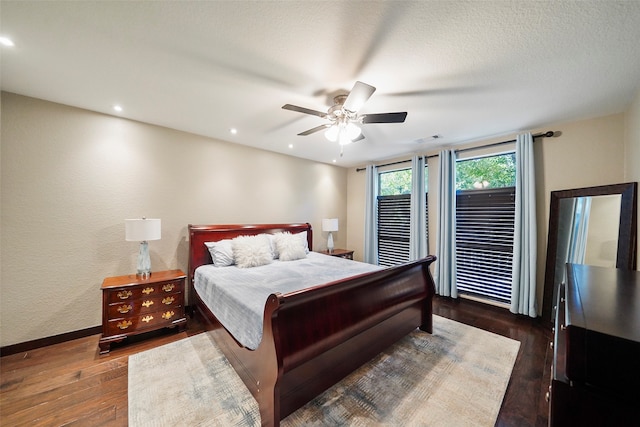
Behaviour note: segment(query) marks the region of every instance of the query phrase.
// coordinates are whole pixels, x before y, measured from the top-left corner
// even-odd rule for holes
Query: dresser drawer
[[[552,366],[552,379],[569,383],[566,372],[566,361],[567,341],[566,337],[567,333],[566,326],[566,309],[565,305],[566,301],[565,296],[566,289],[564,284],[559,285],[555,310],[556,310],[556,315],[554,327],[553,355]]]
[[[183,300],[183,293],[172,293],[165,295],[160,295],[153,297],[148,297],[132,300],[127,300],[109,304],[107,311],[107,318],[112,319],[119,318],[125,316],[134,316],[140,314],[148,313],[162,310],[166,307],[171,307],[181,305]]]
[[[132,287],[125,287],[112,289],[108,290],[108,295],[107,299],[108,303],[115,303],[125,301],[131,301],[136,299],[152,297],[160,295],[164,295],[183,291],[184,280],[178,280],[164,283],[151,283],[144,285]]]
[[[136,316],[123,317],[109,320],[107,324],[106,335],[114,335],[130,333],[132,331],[137,331],[171,325],[175,320],[184,318],[184,307],[179,306],[169,307],[163,310]]]

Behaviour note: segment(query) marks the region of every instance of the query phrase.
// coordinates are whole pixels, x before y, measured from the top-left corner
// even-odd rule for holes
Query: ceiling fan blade
[[[364,104],[371,96],[375,92],[376,88],[374,87],[359,81],[356,81],[353,88],[349,94],[343,106],[344,109],[355,113],[359,111]]]
[[[365,137],[362,133],[359,136],[352,140],[352,142],[356,142],[361,140],[366,138]]]
[[[285,105],[281,107],[284,109],[302,113],[319,116],[319,117],[324,118],[328,115],[327,114],[323,112],[293,105],[289,104],[285,104]]]
[[[324,124],[319,126],[318,126],[298,134],[300,136],[306,136],[314,133],[327,128],[331,126],[331,124]]]
[[[371,114],[367,114],[362,116],[362,123],[366,124],[369,123],[401,123],[405,121],[408,112],[396,112],[394,113],[387,113]]]

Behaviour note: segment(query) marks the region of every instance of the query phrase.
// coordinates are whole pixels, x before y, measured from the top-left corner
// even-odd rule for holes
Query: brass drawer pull
[[[166,305],[169,305],[173,303],[175,299],[173,296],[169,296],[171,297],[167,297],[162,300],[162,303]]]
[[[153,287],[149,287],[142,290],[143,295],[144,294],[148,295],[154,291],[154,288]]]
[[[141,319],[141,320],[146,323],[151,322],[149,321],[153,320],[153,316],[149,315],[148,315]]]
[[[121,291],[117,293],[117,296],[121,299],[127,299],[132,296],[132,292],[127,290],[125,291]]]
[[[175,313],[172,311],[167,311],[167,312],[162,314],[162,318],[166,320],[167,320],[173,317]]]
[[[128,320],[123,320],[117,324],[117,327],[122,330],[126,329],[133,324],[132,323],[132,322]]]
[[[163,285],[162,290],[166,292],[170,292],[175,288],[175,284],[171,283],[172,284],[167,284]]]
[[[151,300],[147,300],[142,303],[142,307],[143,306],[147,308],[154,304],[155,303]]]
[[[120,305],[119,307],[118,305],[117,311],[122,314],[123,314],[127,313],[133,309],[132,305]]]

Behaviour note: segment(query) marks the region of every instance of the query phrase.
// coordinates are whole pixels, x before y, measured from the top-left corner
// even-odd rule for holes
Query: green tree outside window
[[[508,153],[499,155],[459,161],[456,162],[456,190],[469,190],[485,188],[498,188],[515,186],[516,169],[515,160],[515,153]]]
[[[379,196],[385,196],[407,194],[411,194],[411,184],[412,172],[410,168],[404,169],[379,173]],[[428,191],[428,177],[427,168],[425,165],[425,190]]]
[[[411,175],[412,177],[411,169],[404,169],[386,172],[379,173],[379,196],[385,196],[407,194],[411,194]]]

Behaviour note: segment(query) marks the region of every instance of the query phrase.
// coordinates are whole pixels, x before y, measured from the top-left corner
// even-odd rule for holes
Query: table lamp
[[[148,279],[151,275],[151,269],[148,245],[148,241],[153,240],[159,240],[161,237],[161,219],[148,219],[143,217],[142,219],[125,219],[125,237],[126,241],[140,241],[140,247],[137,262],[137,276],[143,279]]]
[[[332,232],[338,231],[338,218],[332,218],[330,219],[322,219],[322,228],[324,232],[329,232],[328,236],[327,245],[327,252],[332,253],[334,248],[334,244],[333,239]]]

